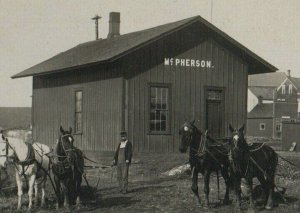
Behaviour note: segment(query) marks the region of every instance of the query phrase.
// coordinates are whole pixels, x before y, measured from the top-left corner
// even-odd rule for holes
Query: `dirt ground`
[[[130,168],[130,175],[129,192],[125,195],[121,194],[117,188],[116,173],[115,168],[99,169],[86,168],[86,172],[88,181],[91,187],[87,187],[83,181],[82,205],[80,211],[72,206],[71,212],[234,212],[233,193],[230,193],[231,204],[222,206],[221,201],[224,194],[224,181],[220,178],[220,199],[218,199],[217,187],[217,183],[215,175],[212,176],[210,184],[211,189],[210,194],[210,199],[211,203],[209,209],[205,209],[197,204],[192,192],[190,189],[191,183],[190,175],[186,173],[182,175],[173,177],[162,176],[161,174],[176,166],[181,165],[188,161],[188,156],[184,154],[135,154],[132,165]],[[276,207],[270,212],[300,212],[300,176],[299,171],[300,169],[280,160],[276,177],[276,184],[277,186],[286,188],[285,196],[286,204],[283,200],[279,193],[275,193]],[[9,178],[2,172],[1,177],[0,212],[15,212],[17,203],[17,194],[15,188],[7,188],[15,185],[13,169],[9,168]],[[68,212],[62,208],[58,211],[55,208],[55,196],[48,180],[46,207],[42,209],[35,207],[33,212]],[[298,153],[278,152],[282,156],[284,156],[295,163],[300,166],[300,156]],[[202,175],[199,175],[199,191],[200,195],[204,200]],[[256,207],[257,212],[265,212],[262,202],[257,202]],[[25,212],[27,208],[28,200],[27,194],[25,194],[22,209]],[[246,196],[243,195],[242,209],[246,210],[248,206]],[[102,160],[105,164],[109,164],[111,160],[111,156],[104,156]],[[98,177],[101,178],[97,186]]]

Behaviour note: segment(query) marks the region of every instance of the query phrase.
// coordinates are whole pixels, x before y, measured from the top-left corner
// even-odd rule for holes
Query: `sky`
[[[32,77],[11,80],[11,76],[20,72],[76,45],[95,39],[95,23],[90,19],[97,14],[102,17],[99,22],[99,35],[102,39],[107,37],[109,12],[121,12],[121,34],[132,32],[199,15],[207,20],[226,33],[275,66],[281,71],[291,70],[291,75],[300,78],[300,0],[294,0],[188,0],[50,0],[0,0],[0,107],[26,107],[31,106],[32,85]]]

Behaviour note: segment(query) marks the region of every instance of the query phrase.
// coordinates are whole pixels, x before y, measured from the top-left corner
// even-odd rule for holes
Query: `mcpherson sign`
[[[172,66],[189,67],[193,67],[210,68],[214,68],[214,66],[212,64],[211,60],[207,60],[193,59],[189,59],[171,58],[165,58],[164,61],[164,65],[167,66]]]

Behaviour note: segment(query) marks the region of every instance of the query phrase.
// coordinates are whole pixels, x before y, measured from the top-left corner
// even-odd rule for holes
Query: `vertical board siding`
[[[49,75],[44,77],[34,77],[33,102],[33,116],[34,136],[36,140],[52,145],[58,137],[60,124],[67,128],[74,125],[74,89],[78,88],[83,90],[83,133],[75,135],[76,144],[84,150],[101,151],[114,151],[119,139],[119,133],[123,128],[127,128],[129,140],[133,142],[134,151],[141,152],[177,152],[179,144],[178,130],[185,120],[196,120],[195,125],[205,132],[206,124],[206,102],[205,91],[208,86],[212,86],[222,88],[224,93],[224,120],[222,126],[222,131],[226,137],[229,133],[228,128],[229,123],[235,126],[242,125],[246,119],[248,64],[220,43],[195,23],[190,26],[173,33],[147,45],[109,64],[94,66],[88,70]],[[171,134],[161,135],[149,134],[149,83],[165,83],[171,85],[170,122]],[[171,58],[211,60],[213,68],[170,66],[164,66],[164,57]]]
[[[59,126],[62,125],[65,129],[74,128],[75,114],[75,90],[79,89],[83,91],[83,109],[82,134],[74,134],[74,137],[76,146],[84,150],[93,151],[101,150],[106,151],[114,151],[119,139],[119,132],[121,131],[122,99],[122,87],[123,79],[120,77],[112,78],[111,74],[107,75],[103,69],[98,72],[91,72],[89,78],[97,80],[89,80],[86,73],[80,72],[75,76],[61,76],[60,80],[49,77],[39,78],[34,76],[33,103],[34,112],[33,119],[33,125],[34,139],[43,143],[53,146],[59,134]],[[67,83],[70,85],[65,85]]]
[[[206,109],[205,90],[206,86],[213,86],[223,88],[224,96],[224,120],[222,126],[222,131],[226,137],[229,134],[228,125],[242,125],[246,120],[246,88],[248,77],[245,62],[213,39],[197,34],[180,31],[165,38],[159,40],[128,56],[123,59],[123,64],[127,64],[124,69],[129,72],[128,77],[129,88],[128,95],[132,114],[130,119],[129,126],[130,132],[133,142],[140,152],[177,152],[179,143],[178,130],[185,120],[196,120],[196,125],[203,131],[205,131],[206,125]],[[149,96],[148,83],[162,83],[171,84],[171,135],[153,135],[148,133],[149,105]],[[164,66],[164,57],[168,58],[197,59],[212,60],[213,68],[170,66]],[[133,60],[135,65],[132,66]]]

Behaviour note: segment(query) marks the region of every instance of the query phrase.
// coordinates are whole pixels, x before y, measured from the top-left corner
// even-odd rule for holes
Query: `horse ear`
[[[232,133],[234,130],[234,129],[231,125],[230,123],[229,125],[229,129]]]
[[[6,139],[2,133],[2,139],[5,140]]]
[[[63,135],[65,132],[62,126],[60,126],[60,131]]]
[[[70,126],[69,131],[71,135],[72,132],[72,128]]]
[[[245,127],[245,124],[243,124],[243,126],[238,130],[241,132],[243,132]]]

